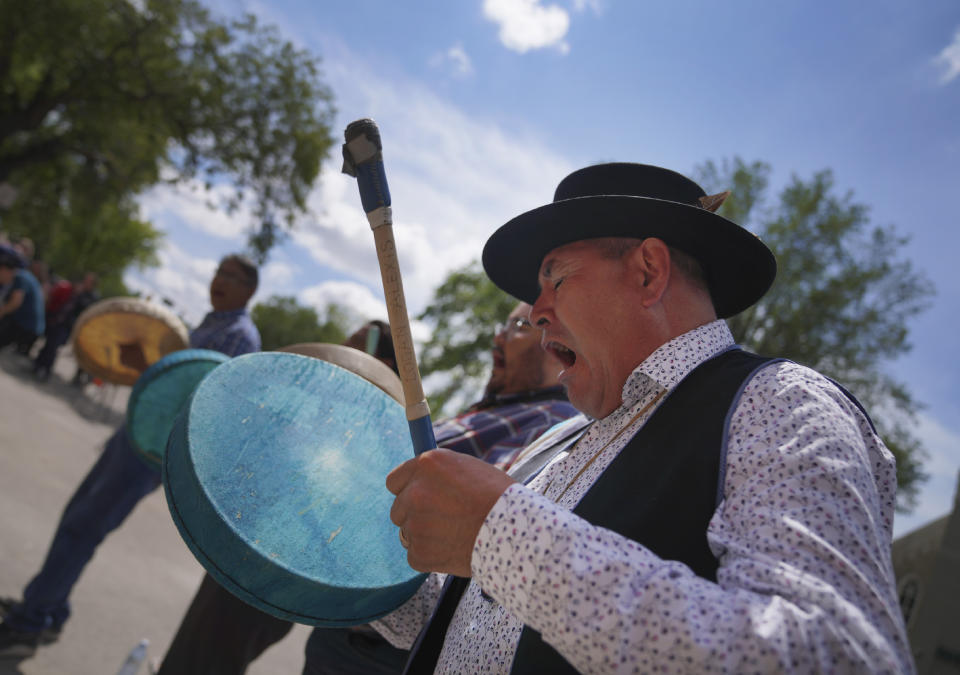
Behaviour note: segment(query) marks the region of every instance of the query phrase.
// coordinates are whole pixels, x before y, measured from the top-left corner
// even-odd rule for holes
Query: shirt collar
[[[204,322],[208,319],[215,320],[231,319],[245,315],[247,312],[246,308],[240,308],[235,310],[217,311],[210,311],[204,318]]]
[[[630,405],[652,386],[659,386],[666,390],[672,389],[699,364],[727,349],[735,345],[734,340],[725,320],[719,319],[687,332],[663,344],[642,362],[628,377],[622,392],[623,404]]]
[[[498,406],[503,406],[535,399],[550,399],[554,398],[562,400],[566,400],[566,394],[562,386],[557,385],[541,389],[507,394],[498,394],[491,397],[485,397],[471,406],[467,411],[473,411]]]

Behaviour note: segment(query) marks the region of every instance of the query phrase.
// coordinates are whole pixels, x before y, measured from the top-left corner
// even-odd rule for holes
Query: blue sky
[[[838,190],[869,206],[874,224],[894,224],[912,240],[904,252],[938,287],[933,307],[910,324],[913,352],[888,367],[926,405],[916,431],[930,450],[930,476],[914,514],[896,519],[899,534],[949,511],[960,465],[960,388],[954,340],[960,325],[960,286],[953,279],[960,239],[960,6],[954,0],[854,3],[781,1],[712,3],[677,0],[668,3],[618,0],[473,0],[402,3],[370,0],[328,4],[298,0],[208,0],[220,16],[250,12],[277,26],[286,38],[320,56],[338,111],[334,130],[338,137],[351,120],[372,116],[380,126],[394,205],[395,231],[409,310],[418,313],[447,272],[478,257],[486,237],[513,215],[550,201],[555,184],[571,170],[601,160],[641,161],[688,173],[705,160],[739,157],[771,163],[773,192],[795,175],[808,179],[817,170],[832,168]],[[364,317],[385,317],[375,253],[353,180],[340,175],[337,157],[331,157],[310,200],[311,212],[265,267],[258,300],[280,292],[322,309],[331,300],[350,304]],[[128,276],[132,286],[171,298],[187,319],[196,320],[207,310],[205,286],[219,256],[242,247],[247,221],[207,209],[208,194],[183,186],[153,190],[142,198],[143,213],[167,233],[161,268]]]

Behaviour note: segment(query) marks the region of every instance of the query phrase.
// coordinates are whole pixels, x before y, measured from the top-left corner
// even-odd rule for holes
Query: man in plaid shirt
[[[521,450],[552,426],[578,413],[568,401],[562,387],[557,382],[558,362],[539,348],[540,331],[531,326],[529,319],[530,306],[521,302],[510,314],[506,323],[497,326],[493,350],[493,368],[483,399],[458,416],[441,421],[433,427],[438,446],[478,457],[506,471],[513,465]]]

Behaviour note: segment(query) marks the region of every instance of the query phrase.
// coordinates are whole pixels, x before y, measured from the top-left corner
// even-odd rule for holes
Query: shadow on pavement
[[[75,378],[67,379],[55,368],[47,379],[39,380],[32,371],[32,362],[30,358],[17,352],[11,347],[0,352],[0,369],[21,382],[23,386],[30,386],[41,392],[65,400],[81,418],[111,426],[118,426],[125,421],[125,403],[126,397],[120,386],[108,383],[98,383],[84,380],[79,382]]]
[[[0,675],[24,675],[24,671],[20,668],[22,663],[32,657],[18,658],[12,658],[0,657]]]

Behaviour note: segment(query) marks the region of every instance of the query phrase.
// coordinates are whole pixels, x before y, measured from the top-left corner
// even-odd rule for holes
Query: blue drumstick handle
[[[429,450],[435,449],[437,446],[430,416],[428,415],[414,420],[408,420],[409,427],[415,455],[418,455]]]
[[[383,160],[374,160],[357,166],[357,179],[363,208],[365,213],[369,213],[380,207],[392,205],[385,174]]]
[[[357,177],[363,210],[368,214],[380,207],[390,207],[391,200],[383,163],[382,146],[377,125],[371,119],[361,119],[349,124],[345,132],[345,143],[343,147],[344,162],[342,172]]]

